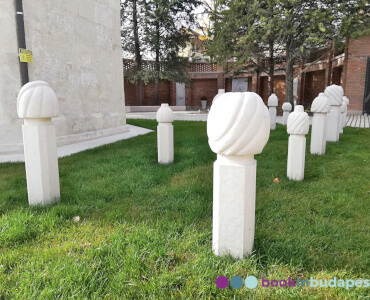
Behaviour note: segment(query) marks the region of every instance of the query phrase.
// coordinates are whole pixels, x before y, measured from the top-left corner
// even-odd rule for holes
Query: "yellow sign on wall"
[[[32,51],[20,48],[19,51],[20,61],[23,62],[31,63],[33,62]]]

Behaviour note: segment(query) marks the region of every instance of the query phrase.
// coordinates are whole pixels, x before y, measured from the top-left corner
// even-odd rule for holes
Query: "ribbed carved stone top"
[[[342,104],[344,92],[342,87],[337,85],[331,85],[326,88],[324,93],[329,99],[330,105],[336,106],[340,106]]]
[[[343,96],[343,100],[348,106],[349,102],[349,98],[347,96]]]
[[[288,134],[303,135],[307,134],[309,130],[309,118],[308,114],[304,111],[304,107],[301,105],[296,105],[293,113],[290,114],[287,121],[287,130]]]
[[[35,81],[25,84],[20,90],[17,100],[17,111],[19,118],[48,118],[55,117],[59,115],[59,104],[56,96],[53,90],[49,86],[47,82],[43,81]]]
[[[322,113],[326,113],[330,112],[330,105],[328,97],[326,97],[324,93],[320,93],[313,101],[311,107],[311,112]]]
[[[274,106],[274,107],[278,106],[278,99],[275,93],[273,93],[269,96],[268,100],[268,104],[269,108],[270,106]]]
[[[285,102],[282,106],[283,111],[288,111],[289,113],[292,109],[292,107],[291,103],[287,102]]]
[[[167,103],[165,105],[164,102],[158,110],[156,115],[156,119],[158,123],[172,123],[174,120],[174,115],[172,110]]]
[[[216,99],[218,99],[221,95],[225,94],[225,90],[224,90],[220,92],[220,91],[219,89],[219,93],[215,95],[215,96],[212,101],[212,105],[214,103]]]
[[[238,92],[234,93],[226,93],[219,96],[212,106],[208,115],[207,128],[207,132],[209,140],[209,144],[213,152],[220,154],[227,155],[243,156],[261,153],[268,140],[270,132],[270,118],[268,110],[260,96],[255,93],[249,92],[241,93]]]

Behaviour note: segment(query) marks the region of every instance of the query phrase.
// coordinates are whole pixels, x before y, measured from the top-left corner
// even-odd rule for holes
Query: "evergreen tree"
[[[235,75],[247,69],[257,73],[265,72],[268,74],[269,86],[269,94],[273,93],[273,76],[275,72],[275,64],[280,62],[278,60],[282,51],[277,42],[281,29],[279,25],[273,17],[277,6],[276,1],[266,1],[244,0],[233,1],[217,0],[215,10],[211,12],[214,23],[214,27],[212,33],[212,42],[209,48],[209,52],[220,64],[230,58],[235,58],[236,62],[233,65],[233,71]]]
[[[198,0],[149,0],[145,1],[139,0],[122,0],[125,6],[124,10],[132,15],[126,21],[126,28],[122,30],[123,39],[125,40],[124,49],[130,53],[135,53],[135,69],[131,78],[135,82],[142,80],[146,82],[155,81],[155,89],[154,93],[155,103],[158,104],[158,84],[160,79],[172,80],[178,82],[188,82],[189,79],[186,73],[187,59],[179,56],[180,49],[185,47],[190,38],[187,29],[195,25],[195,8],[202,3]],[[148,57],[154,56],[154,67],[144,68],[140,62],[141,59],[139,53],[144,54]],[[136,1],[136,15],[137,24],[135,28],[135,9],[130,9],[133,5]]]
[[[293,0],[276,1],[272,0],[261,1],[255,0],[217,0],[218,5],[213,13],[215,24],[214,30],[215,34],[211,49],[211,53],[233,56],[240,60],[240,65],[248,64],[247,60],[265,61],[265,47],[269,47],[269,77],[272,77],[273,53],[275,49],[283,49],[285,53],[284,60],[286,75],[286,100],[293,104],[293,96],[294,62],[302,60],[318,48],[326,46],[328,41],[334,38],[341,40],[348,35],[358,35],[368,31],[369,13],[369,6],[365,0],[352,0],[348,1],[334,0],[322,0],[318,1],[308,0],[303,1]],[[272,85],[270,80],[270,92]]]
[[[140,40],[140,32],[142,33],[142,25],[144,18],[142,13],[139,9],[143,2],[139,0],[121,0],[121,33],[122,47],[124,54],[129,54],[133,55],[134,59],[134,67],[132,71],[128,74],[130,81],[138,84],[138,104],[141,105],[143,104],[143,91],[142,87],[143,83],[142,60],[142,51],[145,46]]]
[[[195,25],[195,8],[201,4],[199,0],[149,0],[145,2],[146,24],[146,36],[145,40],[154,54],[155,60],[154,76],[155,88],[154,95],[155,103],[158,103],[158,84],[160,79],[166,79],[173,80],[177,82],[188,82],[188,77],[186,73],[187,59],[179,56],[180,49],[185,48],[190,36],[186,30]]]

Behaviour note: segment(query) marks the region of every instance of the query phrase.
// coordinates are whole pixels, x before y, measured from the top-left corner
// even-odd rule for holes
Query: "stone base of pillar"
[[[52,125],[50,117],[43,119],[25,119],[22,127],[23,133],[23,137],[26,173],[29,205],[36,205],[41,204],[44,205],[60,201],[60,194],[59,175],[57,153],[55,127]]]
[[[306,139],[304,135],[291,135],[289,138],[288,152],[287,169],[287,176],[290,180],[299,181],[304,180],[305,161]]]
[[[160,123],[157,127],[157,136],[158,158],[158,163],[163,164],[169,164],[173,162],[174,160],[174,140],[173,125],[170,123]]]
[[[343,129],[345,126],[345,121],[346,119],[345,112],[341,112],[340,117],[340,128],[339,133],[341,134],[343,133]]]
[[[213,231],[212,244],[213,250],[216,255],[221,255],[230,254],[232,257],[241,259],[247,255],[252,253],[254,241],[255,215],[256,179],[256,167],[257,163],[253,155],[249,156],[227,156],[218,154],[216,162],[214,164],[213,201]]]
[[[342,119],[342,131],[343,133],[343,128],[347,126],[346,125],[347,120],[346,122],[347,116],[347,112],[345,112]]]
[[[326,138],[328,142],[335,142],[339,141],[340,123],[340,117],[341,113],[340,110],[340,106],[331,106],[331,110],[330,111],[327,115],[327,136]]]
[[[327,128],[326,130],[327,124],[326,125],[327,119],[327,114],[321,113],[314,113],[313,119],[312,122],[311,137],[310,152],[311,154],[315,154],[324,155],[326,151],[326,140]]]
[[[287,120],[289,116],[290,112],[288,111],[284,111],[283,114],[283,125],[287,125]]]
[[[277,110],[275,106],[271,106],[270,108],[269,106],[270,122],[270,130],[275,130],[276,128],[276,118]]]

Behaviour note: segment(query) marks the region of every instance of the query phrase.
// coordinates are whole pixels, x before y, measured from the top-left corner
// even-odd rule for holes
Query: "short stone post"
[[[283,125],[286,125],[287,124],[287,120],[292,109],[292,107],[291,103],[287,102],[286,102],[282,105],[283,113]]]
[[[275,93],[272,93],[268,99],[268,103],[270,118],[270,130],[275,130],[276,128],[276,117],[277,113],[278,99]]]
[[[261,153],[269,137],[269,113],[260,96],[252,92],[238,93],[226,93],[220,96],[211,108],[207,123],[207,132],[210,146],[213,152],[217,153],[217,159],[214,164],[213,191],[213,223],[212,246],[215,255],[224,255],[229,254],[233,257],[241,259],[252,252],[254,241],[255,219],[256,175],[256,161],[253,155]]]
[[[336,85],[331,85],[326,88],[324,93],[329,99],[331,107],[330,112],[327,116],[327,141],[331,142],[335,142],[339,141],[339,135],[341,124],[341,107],[343,100],[343,87]]]
[[[35,205],[40,204],[45,205],[60,201],[60,193],[59,176],[57,152],[55,128],[51,121],[51,117],[57,117],[59,113],[59,106],[58,101],[53,91],[45,81],[34,81],[26,84],[20,90],[17,100],[17,111],[19,118],[24,118],[24,125],[22,126],[27,185],[29,205]]]
[[[349,102],[349,98],[345,96],[343,96],[343,103],[344,101],[346,105],[345,109],[344,118],[342,120],[342,128],[346,127],[347,121],[347,115]]]
[[[290,135],[289,140],[288,150],[287,171],[287,176],[290,180],[299,181],[304,179],[305,160],[306,140],[305,136],[309,130],[309,118],[302,105],[296,105],[293,113],[289,115],[287,123],[287,131]]]
[[[159,164],[171,164],[174,160],[174,138],[173,127],[172,123],[174,120],[174,115],[171,109],[168,104],[161,104],[161,107],[158,109],[156,117],[158,123],[157,130],[157,137],[158,159]]]
[[[340,107],[340,116],[339,133],[342,134],[343,132],[343,122],[345,118],[345,116],[346,106],[347,106],[345,102],[343,101]]]
[[[311,154],[317,154],[321,155],[325,154],[326,150],[326,140],[327,128],[326,130],[327,122],[327,115],[330,111],[330,106],[328,98],[326,97],[324,93],[320,93],[318,97],[316,97],[312,103],[311,108],[311,112],[314,112],[313,116],[311,134],[311,139],[310,150]]]

